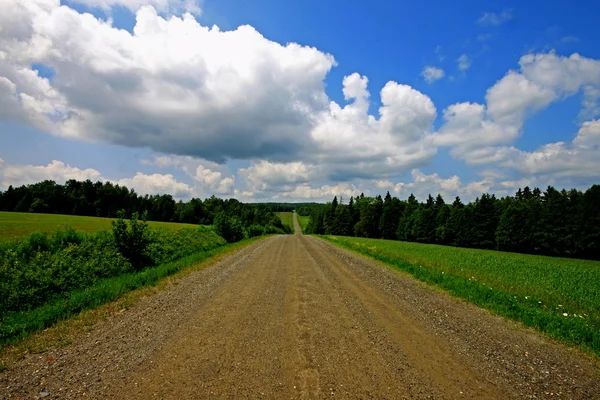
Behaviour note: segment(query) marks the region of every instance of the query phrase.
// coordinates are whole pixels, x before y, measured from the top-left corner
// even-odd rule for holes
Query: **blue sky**
[[[104,179],[133,187],[140,193],[170,193],[180,198],[215,195],[251,201],[329,200],[334,195],[393,193],[404,199],[412,192],[422,199],[429,193],[472,199],[484,192],[511,194],[521,185],[585,188],[599,181],[600,107],[600,34],[594,17],[600,13],[600,4],[590,1],[568,2],[466,1],[448,2],[254,1],[121,0],[85,0],[71,1],[29,0],[19,3],[1,0],[9,11],[0,23],[0,50],[9,56],[0,61],[0,167],[0,189],[47,179]],[[202,33],[216,24],[221,32]],[[384,87],[388,101],[384,102],[380,93]]]

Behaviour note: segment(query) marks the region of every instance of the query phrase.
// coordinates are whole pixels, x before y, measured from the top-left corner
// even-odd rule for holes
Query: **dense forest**
[[[222,212],[230,217],[235,217],[245,228],[253,225],[273,226],[284,231],[289,231],[288,227],[282,225],[281,221],[268,207],[242,203],[235,199],[221,199],[213,196],[204,200],[193,198],[187,202],[175,201],[170,194],[139,196],[134,190],[107,182],[100,182],[68,180],[63,186],[53,181],[47,180],[42,182],[15,188],[11,186],[5,191],[0,193],[0,211],[43,213],[106,217],[115,218],[120,210],[124,210],[126,219],[137,213],[141,215],[146,211],[148,220],[155,221],[176,222],[207,225],[212,225],[215,221],[215,216]]]
[[[332,202],[313,211],[306,233],[339,235],[389,239],[456,246],[578,258],[600,259],[600,185],[594,185],[584,192],[575,189],[568,191],[548,187],[545,192],[527,187],[513,195],[498,199],[494,195],[484,194],[473,202],[464,204],[458,196],[448,205],[440,194],[435,199],[430,195],[425,203],[419,203],[412,194],[405,202],[389,195],[384,196],[350,198],[348,204],[344,204],[335,197]]]

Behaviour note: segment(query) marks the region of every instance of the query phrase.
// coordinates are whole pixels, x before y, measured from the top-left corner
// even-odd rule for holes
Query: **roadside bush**
[[[246,228],[246,236],[249,238],[261,236],[265,234],[265,227],[261,225],[250,225],[250,226]]]
[[[152,259],[148,253],[148,248],[151,242],[147,220],[147,212],[143,212],[141,221],[138,220],[138,213],[133,213],[131,218],[129,224],[125,221],[125,210],[120,210],[117,214],[117,219],[111,222],[115,244],[123,256],[129,261],[137,272],[146,267],[154,265]]]
[[[244,238],[244,233],[242,225],[240,221],[235,217],[231,217],[223,212],[219,212],[215,217],[214,221],[214,225],[216,233],[225,239],[229,243],[240,241]]]
[[[226,241],[215,232],[214,229],[206,230],[198,230],[191,228],[186,228],[177,230],[163,229],[158,228],[150,231],[151,242],[147,249],[147,254],[151,261],[152,265],[158,265],[174,261],[197,252],[213,249],[226,244]]]
[[[278,227],[271,225],[269,225],[265,227],[264,234],[288,234],[292,232],[288,229],[290,228],[284,230]],[[284,225],[284,228],[288,226]]]
[[[198,227],[198,231],[201,232],[214,232],[215,230],[213,225],[199,225]]]
[[[29,310],[50,302],[67,297],[75,290],[83,290],[103,279],[141,270],[156,265],[161,265],[179,260],[196,253],[213,250],[226,244],[225,240],[216,233],[213,228],[204,227],[200,229],[189,228],[174,230],[164,228],[149,229],[144,221],[133,219],[129,222],[120,217],[113,226],[113,231],[99,231],[93,234],[83,234],[70,229],[59,231],[52,235],[41,233],[35,233],[24,239],[12,242],[0,242],[0,325],[6,313]]]
[[[94,235],[86,236],[78,233],[58,231],[54,235],[34,234],[20,242],[5,243],[0,251],[0,315],[8,311],[27,310],[59,297],[67,291],[84,288],[93,284],[100,279],[130,271],[132,266],[119,252],[110,233],[102,231]]]

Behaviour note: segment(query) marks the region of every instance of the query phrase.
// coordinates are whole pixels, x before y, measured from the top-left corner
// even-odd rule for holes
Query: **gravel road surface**
[[[300,235],[296,220],[297,235],[274,236],[245,248],[207,268],[184,277],[160,293],[139,301],[130,309],[95,325],[92,331],[78,334],[70,345],[27,357],[0,375],[0,399],[62,398],[119,399],[306,399],[342,398],[372,399],[600,399],[600,374],[596,360],[547,339],[539,334],[428,287],[408,277],[312,237]]]

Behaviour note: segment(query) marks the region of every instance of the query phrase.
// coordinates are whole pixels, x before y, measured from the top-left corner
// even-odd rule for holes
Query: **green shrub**
[[[51,248],[51,242],[48,238],[46,233],[33,233],[24,241],[19,251],[27,260],[32,257],[36,254],[40,252],[49,251]]]
[[[250,225],[250,226],[246,228],[246,234],[248,238],[256,237],[261,236],[265,234],[265,227],[261,225]]]
[[[199,225],[198,227],[198,231],[201,232],[214,232],[214,230],[215,230],[213,225]]]
[[[102,231],[95,235],[86,236],[71,232],[58,231],[52,236],[34,234],[20,242],[5,243],[0,253],[0,316],[7,311],[27,310],[62,296],[67,291],[84,288],[93,284],[103,278],[120,274],[132,270],[131,265],[119,252],[110,233]]]
[[[185,228],[180,230],[158,229],[154,229],[150,231],[151,242],[147,250],[147,254],[153,265],[159,265],[173,261],[200,251],[208,250],[226,244],[226,241],[212,230],[201,231],[194,229],[189,229]]]
[[[215,231],[229,243],[240,241],[244,238],[244,233],[242,225],[240,221],[236,217],[232,217],[228,216],[225,212],[220,212],[215,216],[214,223]]]
[[[199,252],[210,250],[224,245],[226,241],[211,228],[171,230],[162,228],[148,229],[143,222],[133,220],[130,224],[122,219],[116,221],[115,231],[99,231],[94,234],[85,235],[69,229],[57,232],[53,235],[33,234],[22,240],[0,243],[0,324],[5,313],[25,311],[68,296],[73,290],[82,290],[91,286],[103,279],[175,261]],[[139,264],[134,268],[131,260],[136,260]]]
[[[288,234],[291,232],[288,232],[288,231],[272,225],[268,225],[265,227],[264,234]],[[285,225],[284,228],[286,227]]]
[[[115,244],[123,256],[128,259],[137,272],[144,268],[149,266],[153,266],[152,259],[148,253],[148,248],[151,242],[147,220],[147,212],[143,212],[141,221],[138,220],[138,213],[133,213],[128,225],[125,219],[125,210],[120,210],[117,214],[117,219],[111,222]]]

